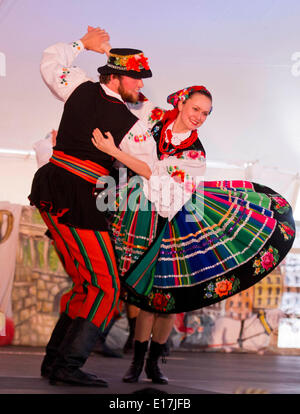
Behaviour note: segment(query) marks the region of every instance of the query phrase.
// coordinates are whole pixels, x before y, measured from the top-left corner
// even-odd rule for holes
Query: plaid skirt
[[[120,191],[117,198],[117,210],[110,218],[110,232],[115,249],[121,282],[124,288],[123,299],[145,310],[160,313],[178,313],[195,310],[218,302],[251,287],[276,268],[291,248],[295,237],[295,226],[290,205],[283,197],[267,187],[247,181],[214,181],[202,183],[193,194],[189,200],[170,222],[157,214],[154,207],[146,198],[142,192],[125,186]],[[132,204],[128,209],[129,198]]]

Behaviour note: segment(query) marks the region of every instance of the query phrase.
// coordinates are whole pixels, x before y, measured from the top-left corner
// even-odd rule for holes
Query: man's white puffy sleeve
[[[64,43],[57,43],[44,50],[40,67],[41,74],[44,81],[56,98],[64,102],[65,102],[74,90],[82,83],[90,80],[84,71],[78,67],[72,65],[74,60],[84,49],[83,43],[79,40],[70,44]]]

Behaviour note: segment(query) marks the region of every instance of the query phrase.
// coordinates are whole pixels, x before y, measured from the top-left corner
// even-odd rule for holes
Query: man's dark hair
[[[105,84],[105,85],[109,83],[111,79],[112,76],[117,78],[121,79],[122,75],[116,74],[100,74],[99,79],[99,80],[101,84]]]

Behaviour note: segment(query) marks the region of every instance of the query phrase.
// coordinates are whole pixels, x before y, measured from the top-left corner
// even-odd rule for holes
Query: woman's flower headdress
[[[192,93],[195,92],[200,91],[204,91],[211,96],[210,92],[203,86],[192,86],[180,90],[168,96],[167,101],[169,103],[175,107],[173,108],[176,108],[178,104],[179,101],[184,101],[189,98]]]

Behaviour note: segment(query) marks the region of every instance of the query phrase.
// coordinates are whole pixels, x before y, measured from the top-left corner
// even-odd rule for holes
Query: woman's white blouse
[[[119,146],[121,150],[147,163],[151,169],[152,174],[149,180],[143,179],[145,196],[154,204],[159,214],[171,220],[177,212],[190,197],[196,186],[203,178],[205,171],[205,158],[202,152],[189,150],[183,151],[179,156],[165,156],[158,160],[156,143],[151,133],[151,129],[158,120],[162,118],[164,110],[154,106],[150,101],[146,100],[137,104],[126,104],[130,111],[140,118],[124,137]],[[82,69],[73,65],[73,60],[84,50],[83,43],[79,40],[70,44],[58,43],[49,47],[44,51],[40,67],[43,80],[56,98],[65,102],[71,94],[81,83],[94,80],[90,79]],[[111,90],[105,85],[101,84],[106,94],[113,96],[123,101],[119,94]],[[177,142],[186,138],[189,134],[176,134]]]

